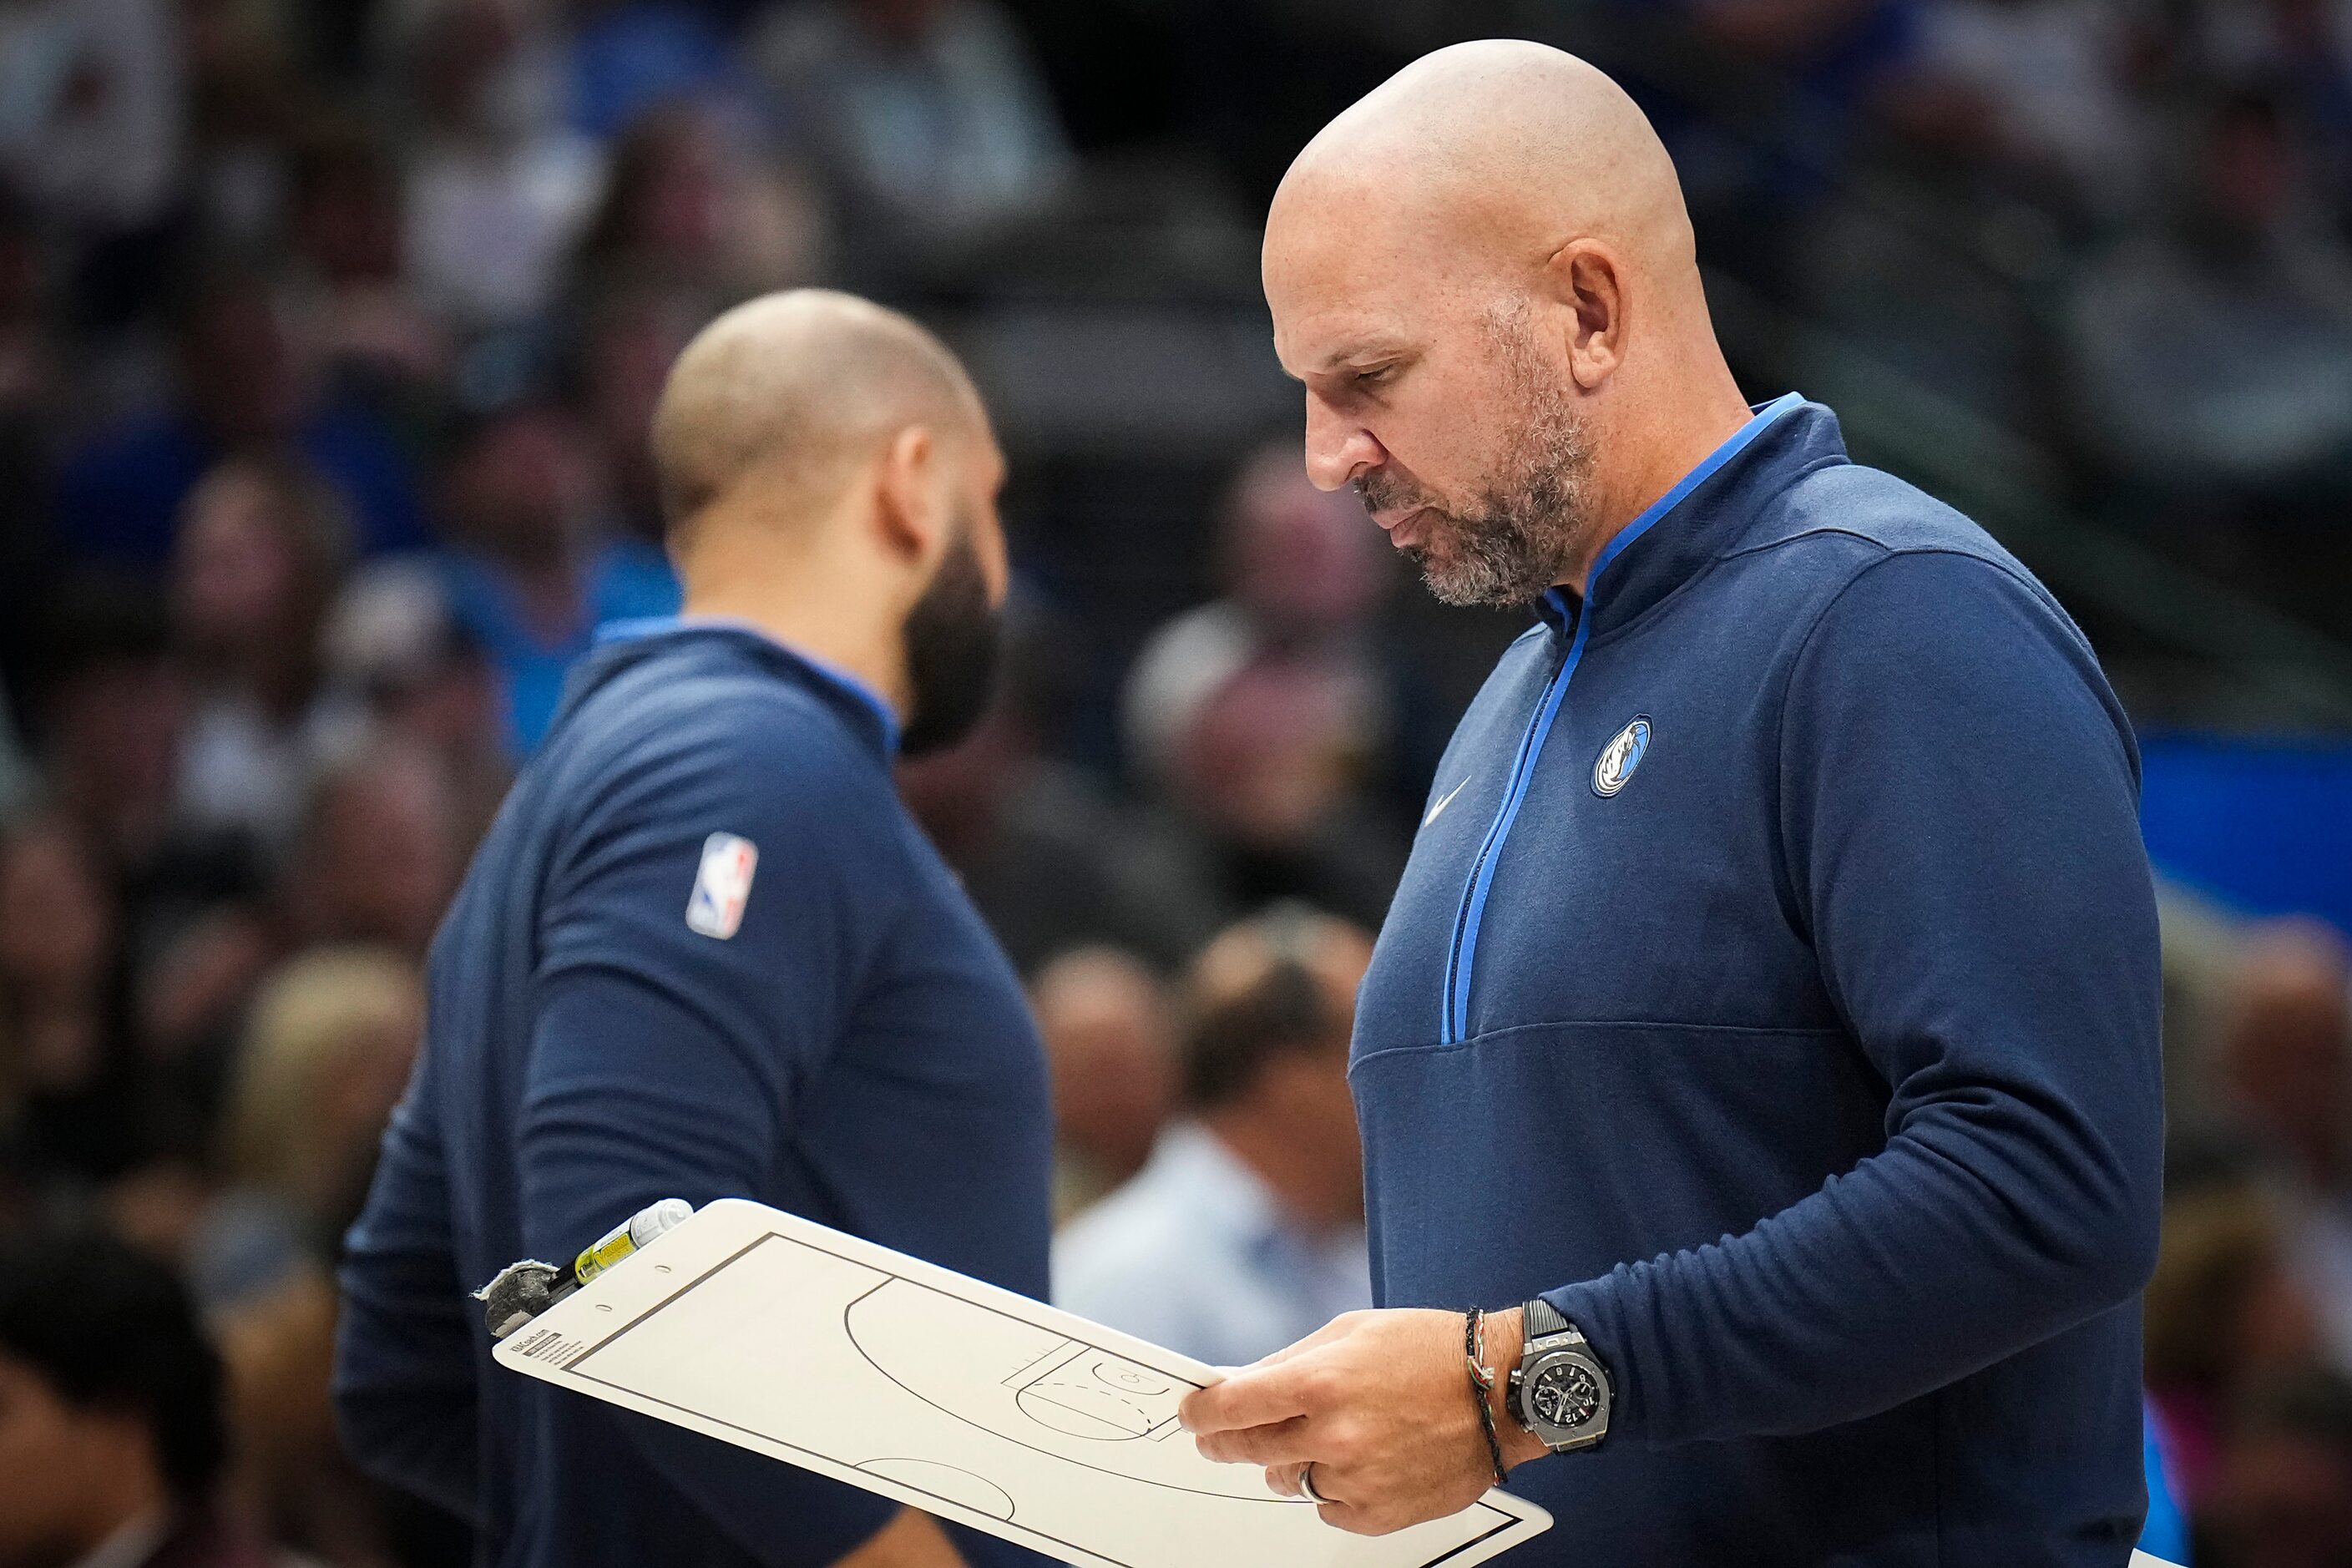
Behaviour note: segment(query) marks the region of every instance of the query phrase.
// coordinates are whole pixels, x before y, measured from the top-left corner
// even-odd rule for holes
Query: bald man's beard
[[[1503,403],[1521,415],[1494,476],[1472,503],[1450,508],[1410,479],[1378,469],[1356,480],[1353,488],[1375,513],[1424,509],[1415,522],[1422,538],[1405,548],[1434,597],[1456,606],[1514,606],[1531,603],[1569,574],[1586,554],[1594,532],[1591,479],[1596,457],[1589,433],[1530,335],[1523,310],[1490,322],[1505,384]]]
[[[1001,611],[991,602],[985,575],[967,521],[959,525],[958,532],[930,583],[909,613],[902,634],[913,710],[900,740],[900,756],[911,759],[949,748],[968,735],[986,711],[993,691],[1002,647]]]

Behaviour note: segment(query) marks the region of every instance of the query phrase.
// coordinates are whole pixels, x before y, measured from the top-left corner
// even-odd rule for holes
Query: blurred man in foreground
[[[205,1338],[184,1289],[170,1271],[119,1241],[96,1233],[34,1233],[0,1245],[0,1568],[271,1568],[278,1556],[222,1521],[215,1496],[226,1459],[220,1360]]]
[[[1599,70],[1533,43],[1449,47],[1408,68],[1327,127],[1289,170],[1270,213],[1263,264],[1280,359],[1307,385],[1307,464],[1318,483],[1352,486],[1442,599],[1537,607],[1448,746],[1360,1001],[1351,1076],[1363,1130],[1377,1311],[1341,1319],[1279,1360],[1191,1395],[1182,1414],[1212,1458],[1256,1462],[1342,1527],[1377,1533],[1460,1510],[1502,1476],[1559,1521],[1519,1563],[2124,1568],[2144,1515],[2138,1297],[2156,1254],[2162,1125],[2155,905],[2137,823],[2132,731],[2083,637],[2026,570],[1966,519],[1846,457],[1833,415],[1793,395],[1751,410],[1715,341],[1675,170],[1639,109]]]
[[[1281,906],[1227,930],[1194,961],[1184,993],[1183,1096],[1192,1118],[1170,1128],[1136,1179],[1069,1225],[1055,1240],[1055,1300],[1068,1310],[1215,1365],[1244,1365],[1303,1337],[1339,1314],[1370,1305],[1362,1224],[1360,1148],[1345,1073],[1356,991],[1370,956],[1370,939],[1354,925],[1296,906]]]
[[[352,1450],[373,1472],[471,1520],[502,1568],[791,1567],[930,1568],[960,1560],[940,1527],[876,1496],[493,1369],[486,1328],[464,1293],[520,1257],[566,1258],[656,1200],[751,1196],[1034,1297],[1045,1291],[1050,1123],[1043,1057],[1012,969],[893,791],[891,760],[954,740],[985,703],[1007,562],[994,504],[1004,465],[974,390],[947,350],[908,320],[845,295],[804,291],[759,300],[718,320],[684,352],[664,392],[653,430],[686,616],[624,628],[574,674],[544,746],[510,794],[434,947],[425,1051],[349,1247],[337,1399]],[[973,1560],[1032,1559],[974,1537]]]

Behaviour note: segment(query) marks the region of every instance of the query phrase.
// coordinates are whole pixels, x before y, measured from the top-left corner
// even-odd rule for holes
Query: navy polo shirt
[[[1599,1449],[1535,1461],[1509,1481],[1559,1521],[1514,1560],[1542,1563],[2123,1568],[2142,1519],[2139,1291],[2154,1262],[2159,1201],[2158,952],[2152,886],[2137,826],[2137,755],[2130,728],[2081,633],[2027,570],[1961,515],[1846,457],[1832,414],[1792,396],[1775,403],[1607,547],[1581,600],[1556,590],[1476,697],[1448,749],[1361,994],[1350,1072],[1364,1134],[1376,1293],[1384,1305],[1499,1308],[1542,1293],[1587,1334],[1615,1381],[1613,1429]]]
[[[367,1207],[349,1237],[335,1393],[347,1442],[362,1467],[475,1522],[486,1562],[505,1568],[814,1567],[851,1550],[895,1511],[894,1502],[499,1369],[471,1290],[518,1258],[566,1258],[636,1210],[662,1197],[757,1199],[1042,1300],[1047,1288],[1050,1111],[1042,1053],[1010,964],[894,793],[892,715],[863,688],[743,626],[670,621],[606,642],[578,667],[545,744],[511,791],[433,947],[426,1047],[388,1132]],[[1039,1561],[994,1541],[958,1532],[974,1563]]]

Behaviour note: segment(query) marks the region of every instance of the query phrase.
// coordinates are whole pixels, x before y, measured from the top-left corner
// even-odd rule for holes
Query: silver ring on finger
[[[1297,1479],[1297,1483],[1301,1495],[1307,1500],[1318,1506],[1327,1505],[1330,1500],[1317,1490],[1313,1482],[1314,1462],[1310,1461],[1304,1466]]]

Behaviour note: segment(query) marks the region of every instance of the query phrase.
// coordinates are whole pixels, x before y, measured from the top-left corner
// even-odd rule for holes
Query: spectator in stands
[[[1174,618],[1151,634],[1130,669],[1121,698],[1121,726],[1130,762],[1146,779],[1166,777],[1182,727],[1200,701],[1262,653],[1320,668],[1357,712],[1354,723],[1369,753],[1371,786],[1396,799],[1407,821],[1417,816],[1448,728],[1424,685],[1406,663],[1391,656],[1376,619],[1394,574],[1376,532],[1365,528],[1361,503],[1349,491],[1320,491],[1308,480],[1293,440],[1261,447],[1243,463],[1221,508],[1216,542],[1222,595]]]
[[[564,124],[560,41],[542,18],[546,8],[520,0],[420,0],[394,30],[398,76],[405,87],[408,150],[406,249],[420,296],[460,329],[511,322],[535,316],[554,298],[566,255],[596,202],[603,179],[603,153],[593,141]]]
[[[1183,1098],[1192,1119],[1171,1128],[1134,1181],[1073,1222],[1055,1242],[1055,1300],[1070,1310],[1214,1364],[1245,1365],[1371,1302],[1362,1214],[1361,1156],[1346,1070],[1356,991],[1370,958],[1371,939],[1360,929],[1298,907],[1280,907],[1237,926],[1217,939],[1192,965],[1184,990]]]
[[[360,706],[384,734],[421,747],[436,759],[455,800],[461,845],[468,853],[495,814],[513,774],[502,687],[483,647],[454,619],[439,574],[426,562],[385,563],[353,578],[331,615],[324,638],[332,684]]]
[[[2331,0],[2263,0],[2258,4],[2230,4],[2223,0],[2203,0],[2178,10],[2179,47],[2193,60],[2200,77],[2224,84],[2258,84],[2274,94],[2314,163],[2313,171],[2328,197],[2339,206],[2352,191],[2346,182],[2352,177],[2352,16]]]
[[[1168,999],[1159,978],[1148,965],[1115,947],[1088,947],[1067,952],[1044,966],[1030,984],[1031,1001],[1047,1056],[1052,1085],[1056,1142],[1055,1204],[1056,1222],[1066,1221],[1133,1177],[1143,1167],[1174,1105],[1177,1067]]]
[[[1259,448],[1244,465],[1223,507],[1217,545],[1224,594],[1160,626],[1138,654],[1122,696],[1122,722],[1130,756],[1146,773],[1166,767],[1176,739],[1171,726],[1192,709],[1200,693],[1223,682],[1259,651],[1270,647],[1312,652],[1349,669],[1367,689],[1363,701],[1377,703],[1376,677],[1368,668],[1370,619],[1388,582],[1375,535],[1366,533],[1360,503],[1346,491],[1324,492],[1309,483],[1292,443]]]
[[[356,545],[364,552],[414,547],[425,541],[407,459],[375,419],[352,407],[321,399],[306,348],[293,330],[284,291],[257,274],[235,273],[219,276],[200,288],[178,331],[179,401],[163,411],[136,417],[100,434],[66,460],[59,477],[56,525],[61,547],[79,558],[149,571],[162,566],[186,498],[205,473],[226,456],[300,454],[337,489],[353,519]]]
[[[55,595],[51,605],[48,671],[38,704],[44,797],[90,854],[117,902],[121,950],[132,961],[112,982],[143,1072],[164,1063],[200,1063],[267,953],[257,941],[217,944],[206,940],[217,909],[263,898],[265,870],[240,840],[191,832],[175,814],[183,698],[160,616],[142,596],[75,590]],[[200,1096],[183,1109],[199,1121],[209,1105]],[[143,1103],[142,1112],[175,1109]],[[210,1082],[201,1071],[189,1088]]]
[[[454,550],[445,577],[450,609],[458,625],[486,650],[499,680],[509,742],[520,755],[534,748],[555,711],[566,670],[592,644],[598,626],[675,612],[679,592],[666,558],[645,543],[601,536],[594,456],[575,416],[550,397],[528,393],[480,415],[455,449],[445,485],[447,530]]]
[[[65,584],[47,605],[33,713],[47,794],[110,869],[142,867],[159,852],[173,825],[184,699],[169,653],[167,624],[147,595],[94,581]]]
[[[2113,221],[2142,218],[2154,192],[2161,138],[2137,69],[2147,19],[2134,7],[2098,0],[1937,0],[1923,8],[1921,52],[1936,69],[1977,95],[1990,115],[1980,158],[2009,166],[2027,177],[2030,186],[2068,208]]]
[[[317,476],[287,458],[231,458],[215,468],[188,498],[173,563],[172,590],[175,646],[192,695],[179,764],[178,798],[182,818],[201,828],[242,832],[273,854],[282,854],[296,829],[305,789],[331,716],[320,703],[320,627],[345,562],[347,529],[337,497]]]
[[[298,945],[325,942],[376,942],[421,961],[457,879],[457,825],[446,780],[430,753],[415,745],[390,740],[363,747],[324,770],[315,783],[303,830],[288,879],[286,898]]]
[[[144,227],[161,218],[173,197],[184,148],[184,74],[171,0],[40,0],[0,7],[0,174],[87,237],[115,235]]]
[[[1176,814],[1198,837],[1202,878],[1233,906],[1247,910],[1278,899],[1298,898],[1370,926],[1383,915],[1405,857],[1404,837],[1368,788],[1379,754],[1379,736],[1353,672],[1312,657],[1265,650],[1197,698],[1177,723],[1163,785]]]
[[[114,1176],[139,1154],[134,1065],[121,993],[121,920],[109,882],[78,836],[59,818],[35,818],[0,833],[0,1121],[30,1164],[44,1174],[93,1180]]]
[[[2197,1561],[2219,1568],[2340,1568],[2352,1563],[2352,1381],[2339,1371],[2309,1369],[2287,1375],[2254,1393],[2231,1425],[2228,1450],[2201,1524],[2212,1551]]]
[[[303,1552],[304,1568],[314,1559],[341,1568],[388,1568],[402,1561],[425,1568],[466,1562],[471,1551],[461,1531],[414,1556],[392,1551],[389,1500],[345,1457],[335,1427],[329,1391],[336,1317],[332,1281],[324,1272],[305,1268],[289,1275],[274,1289],[220,1311],[212,1321],[226,1373],[229,1426],[236,1457],[234,1494],[272,1539]]]
[[[654,409],[669,368],[693,334],[715,314],[712,295],[692,288],[624,285],[585,299],[578,381],[582,417],[598,451],[617,536],[658,547],[662,537],[661,497],[649,437]]]
[[[778,96],[786,118],[840,195],[853,225],[924,237],[951,236],[1033,210],[1055,191],[1072,162],[1055,109],[1013,18],[991,0],[815,0],[812,4],[779,8],[747,43],[751,62]]]
[[[215,1322],[229,1375],[231,1423],[238,1444],[237,1487],[278,1538],[352,1568],[383,1568],[385,1522],[376,1492],[342,1455],[334,1430],[329,1389],[335,1314],[331,1272],[342,1231],[356,1214],[385,1123],[415,1055],[422,1026],[422,982],[413,961],[380,947],[315,948],[273,971],[250,1007],[221,1125],[220,1172],[229,1185],[204,1211],[188,1250],[188,1272],[196,1296]]]
[[[2107,462],[2142,485],[2277,489],[2324,482],[2340,489],[2352,470],[2352,380],[2342,370],[2352,358],[2352,251],[2321,205],[2279,102],[2263,93],[2240,91],[2220,98],[2200,111],[2168,224],[2118,247],[2079,276],[2068,322],[2073,378],[2084,430]]]
[[[11,1568],[103,1564],[109,1568],[265,1568],[278,1557],[224,1520],[215,1494],[227,1458],[219,1363],[178,1282],[163,1268],[116,1241],[92,1233],[38,1233],[0,1244],[0,1563]]]
[[[405,193],[402,170],[388,145],[365,121],[333,121],[310,132],[297,146],[288,199],[287,235],[298,268],[298,297],[329,371],[365,398],[413,400],[427,395],[453,352],[445,325],[425,309],[410,288],[407,275]]]
[[[421,960],[456,880],[461,826],[446,777],[435,754],[419,744],[386,736],[359,740],[318,770],[282,876],[239,898],[217,900],[196,913],[155,951],[138,977],[136,1022],[145,1066],[160,1091],[152,1136],[157,1146],[190,1159],[207,1149],[237,1052],[239,1025],[257,986],[284,958],[321,943],[376,943]]]
[[[2321,1315],[2329,1354],[2338,1366],[2352,1372],[2352,954],[2342,938],[2318,923],[2296,921],[2260,928],[2250,937],[2221,1035],[2221,1079],[2247,1128],[2276,1160],[2286,1185],[2285,1241],[2291,1270]]]
[[[405,1082],[421,1037],[424,1004],[421,980],[415,961],[388,948],[348,946],[314,949],[289,961],[269,975],[253,1002],[235,1068],[224,1118],[223,1172],[250,1205],[265,1207],[310,1259],[327,1268],[363,1199],[380,1137]]]
[[[256,6],[238,0],[176,0],[176,32],[187,78],[189,127],[187,140],[189,217],[201,239],[232,253],[250,253],[275,243],[294,142],[302,125],[320,110],[318,98],[303,79],[275,7]],[[162,257],[166,268],[184,259],[184,254],[167,247]]]
[[[2147,1383],[2171,1439],[2179,1500],[2195,1520],[2216,1485],[2230,1415],[2250,1393],[2272,1377],[2308,1363],[2321,1343],[2314,1310],[2290,1274],[2281,1224],[2268,1194],[2251,1184],[2230,1182],[2172,1197],[2167,1203],[2158,1267],[2145,1297]]]
[[[824,220],[811,192],[789,164],[757,157],[741,126],[702,104],[683,101],[643,114],[615,145],[604,197],[574,257],[575,285],[594,291],[627,287],[699,290],[724,301],[811,280],[820,269],[826,241]]]

